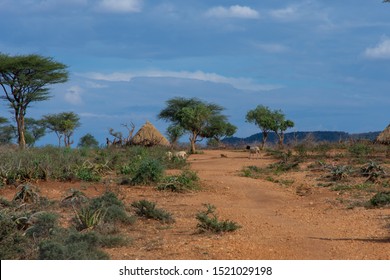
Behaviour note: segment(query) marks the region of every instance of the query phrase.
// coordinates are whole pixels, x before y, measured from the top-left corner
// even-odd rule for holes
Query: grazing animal
[[[181,151],[172,153],[173,152],[168,151],[166,154],[167,158],[170,160],[171,160],[175,157],[176,158],[183,159],[187,158],[188,155],[187,154],[185,151]]]
[[[188,155],[187,154],[185,151],[178,151],[180,152],[176,152],[174,155],[175,157],[183,159],[187,158]]]
[[[249,149],[249,158],[251,158],[255,156],[257,157],[255,158],[259,158],[260,150],[260,148],[256,146],[249,146],[249,144],[246,148],[248,151]]]

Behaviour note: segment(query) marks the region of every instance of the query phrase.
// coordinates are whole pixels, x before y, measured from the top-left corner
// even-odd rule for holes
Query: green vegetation
[[[196,218],[198,221],[197,227],[200,233],[207,232],[219,233],[228,232],[232,232],[242,227],[236,223],[229,220],[220,221],[215,213],[216,209],[215,205],[209,204],[204,204],[207,210],[200,211],[196,214]]]
[[[23,55],[11,56],[0,53],[0,85],[4,92],[4,96],[2,98],[8,101],[17,125],[18,144],[21,149],[26,148],[25,131],[25,116],[27,112],[27,108],[30,107],[31,103],[48,100],[50,96],[48,85],[66,82],[68,78],[67,66],[61,63],[55,61],[51,58],[34,55]]]
[[[379,192],[374,195],[370,200],[370,204],[375,207],[380,207],[390,205],[390,191],[382,191],[384,192]]]
[[[178,135],[183,135],[183,131],[190,134],[190,153],[196,153],[196,148],[195,144],[199,141],[199,138],[212,138],[219,139],[224,136],[232,136],[235,132],[237,128],[227,121],[227,117],[221,114],[223,108],[216,104],[205,102],[196,98],[185,99],[187,98],[176,97],[167,101],[167,106],[159,113],[158,118],[171,122],[172,124],[169,129],[170,138],[177,139]]]
[[[135,201],[130,205],[136,209],[136,214],[141,217],[145,217],[145,218],[158,220],[165,223],[170,223],[174,222],[174,220],[171,213],[168,212],[162,209],[160,209],[156,207],[156,203],[148,201],[149,200],[142,200],[138,201]]]
[[[103,195],[87,201],[80,205],[71,203],[75,216],[70,227],[66,228],[60,226],[58,214],[51,211],[41,210],[40,201],[33,200],[19,199],[10,202],[2,198],[0,210],[0,259],[23,259],[66,260],[89,260],[108,259],[108,255],[102,251],[102,247],[115,247],[127,245],[131,240],[120,235],[114,225],[119,222],[125,225],[132,225],[136,219],[127,213],[124,204],[112,193],[108,192]],[[80,192],[74,191],[62,201],[71,202],[74,197],[81,197]],[[25,194],[32,189],[22,188]],[[16,197],[25,197],[20,195],[22,191],[18,191]]]
[[[180,175],[167,176],[163,178],[157,188],[159,190],[169,190],[175,192],[182,192],[192,190],[197,190],[200,188],[199,183],[199,178],[196,172],[188,170],[183,170]]]
[[[247,122],[256,124],[261,130],[263,135],[262,142],[262,148],[264,148],[266,142],[270,131],[272,131],[278,136],[279,146],[283,147],[284,139],[284,134],[287,129],[295,126],[294,122],[290,120],[286,120],[284,113],[280,110],[272,110],[265,106],[259,105],[254,109],[247,112],[246,119]]]

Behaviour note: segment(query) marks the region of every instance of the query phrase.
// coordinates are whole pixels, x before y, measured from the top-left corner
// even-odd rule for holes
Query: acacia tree
[[[217,124],[212,121],[220,117],[221,123],[226,122],[226,116],[221,115],[222,107],[216,104],[211,103],[207,103],[196,98],[192,98],[188,99],[180,97],[176,97],[167,101],[167,106],[159,114],[157,118],[172,122],[172,125],[182,127],[184,131],[190,134],[189,141],[190,139],[190,153],[196,153],[196,142],[200,141],[204,138],[210,138],[214,136],[213,132],[210,128],[211,124]]]
[[[275,132],[278,137],[279,142],[279,146],[282,147],[284,142],[284,132],[289,128],[290,128],[294,127],[294,122],[290,120],[286,120],[285,117],[284,113],[280,110],[275,110],[273,113],[273,118],[274,122],[272,126],[272,130]]]
[[[255,123],[262,131],[263,136],[262,143],[262,147],[263,149],[270,131],[273,131],[278,137],[279,146],[283,146],[284,136],[284,132],[289,128],[294,127],[294,122],[290,120],[286,120],[284,113],[280,110],[272,110],[265,106],[259,104],[255,109],[248,111],[246,117],[246,121],[251,123]]]
[[[71,141],[71,137],[73,134],[75,129],[80,126],[79,117],[78,115],[72,112],[61,112],[63,113],[45,115],[43,118],[47,128],[56,134],[58,138],[59,142],[59,146],[61,146],[61,138],[63,137],[65,147],[70,147],[70,145],[74,143]]]
[[[177,141],[178,143],[179,138],[183,136],[185,132],[183,128],[179,125],[170,125],[169,127],[168,125],[167,132],[168,139],[170,142],[172,147],[178,146],[177,145]]]
[[[25,55],[11,56],[4,54],[0,54],[0,83],[5,95],[0,98],[8,101],[10,107],[13,111],[17,126],[18,142],[20,148],[24,149],[26,145],[25,136],[25,117],[27,110],[31,103],[46,100],[50,98],[48,85],[66,82],[68,78],[67,66],[61,63],[55,61],[51,58],[43,57],[39,55]]]
[[[266,142],[269,134],[269,132],[273,130],[274,120],[273,112],[266,106],[260,105],[259,104],[256,108],[247,112],[246,119],[247,122],[256,124],[261,130],[262,132],[262,146],[260,147],[264,148]]]
[[[218,144],[220,144],[222,138],[226,137],[230,137],[234,135],[237,130],[237,127],[227,121],[225,116],[221,115],[219,115],[210,119],[209,125],[205,130],[203,136],[207,138],[211,139],[217,143]]]
[[[78,144],[78,147],[83,148],[96,148],[100,145],[99,144],[95,137],[89,133],[88,133],[81,137]]]
[[[35,145],[36,142],[46,134],[46,128],[45,124],[43,120],[38,120],[31,118],[25,118],[25,137],[26,145],[30,147]]]

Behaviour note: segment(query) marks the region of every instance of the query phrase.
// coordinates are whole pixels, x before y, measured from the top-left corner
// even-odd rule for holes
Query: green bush
[[[390,192],[388,191],[384,191],[386,192],[379,192],[372,197],[369,202],[371,203],[369,204],[375,207],[379,207],[383,206],[390,205]]]
[[[188,170],[183,170],[180,175],[166,176],[158,186],[157,189],[160,190],[169,190],[175,192],[181,192],[189,190],[198,190],[199,188],[199,178],[196,172]]]
[[[25,232],[28,237],[40,238],[44,238],[49,236],[55,234],[55,231],[58,230],[58,217],[56,214],[47,212],[39,212],[30,216],[29,221],[32,225],[30,227],[29,226]]]
[[[123,203],[113,192],[105,192],[102,196],[92,199],[88,207],[94,211],[101,209],[106,213],[104,214],[103,221],[107,223],[111,223],[120,222],[126,224],[133,224],[135,221],[134,217],[130,216],[127,212]]]
[[[367,180],[372,182],[376,182],[381,176],[385,175],[385,171],[384,170],[381,166],[376,163],[372,161],[369,162],[369,163],[362,167],[360,171],[362,176],[367,177]]]
[[[216,233],[227,232],[235,231],[236,230],[242,227],[235,222],[228,220],[220,221],[215,213],[216,208],[214,205],[208,204],[203,204],[206,208],[206,210],[198,212],[196,215],[196,218],[198,221],[197,227],[201,233],[204,232],[208,231]]]
[[[348,150],[351,155],[352,156],[358,158],[367,157],[372,151],[372,147],[367,143],[355,143],[350,146],[349,146]]]
[[[174,220],[171,213],[168,212],[162,209],[156,208],[156,204],[152,202],[145,200],[141,200],[139,201],[135,201],[130,205],[136,209],[136,214],[139,216],[151,219],[155,219],[165,223],[170,223],[174,222]]]
[[[75,210],[75,217],[73,221],[76,227],[76,229],[81,231],[87,229],[92,229],[100,223],[103,219],[105,215],[105,212],[103,208],[95,209],[93,209],[89,207],[84,207],[79,210]]]
[[[153,159],[146,159],[141,162],[139,167],[131,181],[132,185],[147,185],[154,184],[158,182],[159,182],[162,177],[164,172],[164,168],[160,161]]]
[[[253,166],[248,166],[243,168],[241,171],[242,176],[251,178],[255,178],[255,179],[260,177],[260,173],[261,174],[263,170],[261,168],[251,165]]]
[[[33,249],[27,237],[22,234],[18,229],[14,219],[13,215],[9,213],[5,209],[0,212],[0,260],[22,259],[26,259],[31,256]]]
[[[104,260],[109,259],[109,256],[98,248],[101,246],[100,242],[100,238],[98,234],[94,232],[80,233],[74,232],[76,233],[71,233],[63,240],[55,240],[51,239],[42,241],[39,245],[39,259],[44,260]]]
[[[336,165],[338,166],[334,166],[330,167],[330,172],[333,180],[335,181],[339,181],[343,179],[347,178],[352,171],[352,169],[350,166],[344,165]]]

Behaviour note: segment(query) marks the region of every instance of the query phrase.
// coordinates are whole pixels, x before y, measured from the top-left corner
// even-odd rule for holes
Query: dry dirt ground
[[[304,169],[298,172],[289,173],[292,184],[284,185],[266,180],[243,177],[239,175],[243,167],[253,165],[264,167],[275,161],[262,154],[260,159],[248,159],[247,152],[207,150],[203,154],[191,155],[188,159],[191,169],[197,172],[202,181],[202,191],[186,193],[176,193],[165,191],[157,191],[154,187],[140,186],[135,187],[81,183],[38,183],[41,195],[53,199],[62,199],[70,188],[80,189],[90,197],[98,195],[107,189],[114,191],[127,205],[136,200],[145,199],[156,202],[157,206],[172,213],[176,221],[172,224],[163,224],[154,220],[139,220],[132,226],[122,230],[134,240],[128,246],[106,250],[112,259],[175,260],[227,260],[231,259],[248,260],[266,259],[273,260],[317,260],[390,259],[390,208],[368,209],[359,206],[351,209],[342,203],[341,194],[315,185],[315,175]],[[236,222],[243,227],[234,232],[222,234],[206,233],[201,234],[197,233],[195,214],[204,209],[205,202],[216,206],[218,217],[222,220],[228,219]],[[12,193],[10,186],[0,191],[1,196],[10,197]],[[62,218],[65,222],[71,214],[62,212]],[[221,158],[221,152],[227,156]]]

